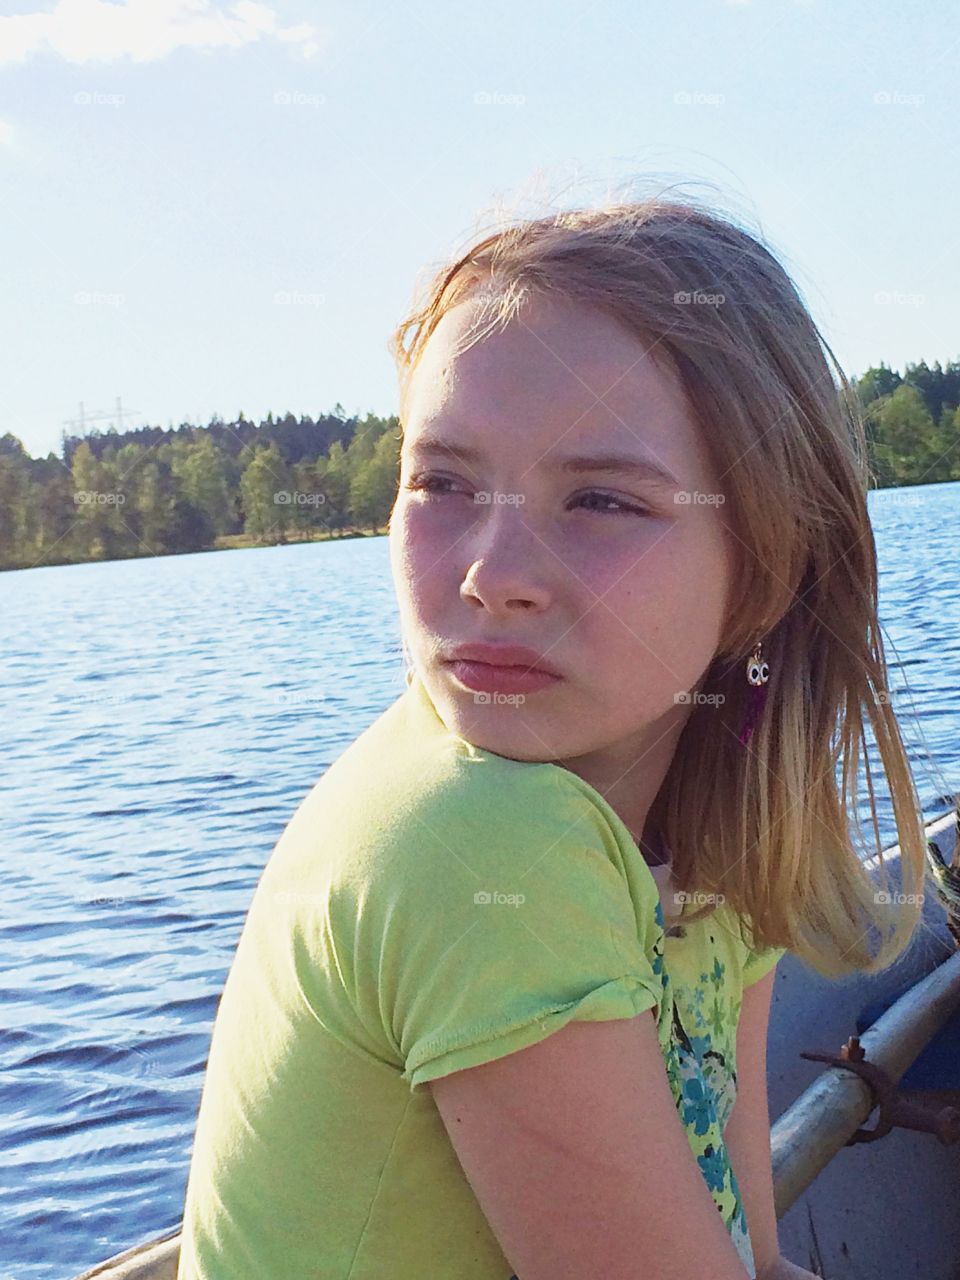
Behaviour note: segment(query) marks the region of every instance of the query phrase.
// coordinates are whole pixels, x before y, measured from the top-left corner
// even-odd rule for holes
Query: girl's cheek
[[[463,523],[452,519],[449,514],[426,504],[411,505],[396,511],[393,523],[392,536],[395,540],[395,552],[402,566],[402,576],[413,584],[413,594],[424,596],[431,593],[431,581],[435,585],[449,567],[448,551],[461,559],[466,551]]]
[[[602,535],[585,536],[576,532],[554,540],[549,549],[573,577],[589,589],[591,596],[602,596],[607,590],[623,597],[635,583],[645,582],[657,576],[659,556],[656,544],[663,531],[649,524],[640,529],[604,530]]]
[[[462,502],[455,503],[448,500],[421,497],[408,500],[400,499],[399,506],[399,519],[408,530],[432,537],[432,531],[442,531],[448,527],[456,526],[461,528],[476,519],[475,508]]]

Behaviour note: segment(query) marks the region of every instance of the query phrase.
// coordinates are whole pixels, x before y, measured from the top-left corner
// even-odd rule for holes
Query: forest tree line
[[[339,403],[329,415],[248,421],[241,412],[232,423],[216,417],[206,426],[152,427],[63,437],[60,457],[32,458],[10,432],[0,438],[0,569],[197,551],[242,544],[270,544],[383,530],[394,500],[399,472],[400,429],[398,417],[345,417]],[[877,488],[960,480],[960,363],[907,365],[902,375],[882,364],[868,370],[855,383],[864,413],[873,486]]]
[[[379,530],[385,526],[396,490],[399,453],[399,420],[395,417],[344,418],[338,404],[333,413],[315,419],[290,415],[256,424],[240,416],[230,424],[217,417],[203,428],[186,423],[175,429],[145,428],[63,437],[62,455],[32,460],[13,435],[0,436],[0,568],[200,551],[230,545],[266,544]]]

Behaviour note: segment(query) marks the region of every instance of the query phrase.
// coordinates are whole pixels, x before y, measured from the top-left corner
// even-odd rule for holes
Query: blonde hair
[[[401,384],[401,403],[431,334],[446,311],[468,300],[479,304],[468,345],[515,317],[527,297],[553,296],[612,315],[676,373],[688,397],[726,495],[724,513],[740,557],[719,650],[697,688],[722,700],[697,699],[651,811],[671,851],[677,887],[720,898],[750,927],[753,947],[785,946],[827,977],[884,968],[907,948],[919,919],[926,855],[923,815],[890,699],[877,607],[877,555],[865,498],[870,475],[860,402],[783,267],[761,241],[729,218],[688,198],[652,198],[522,220],[486,236],[438,271],[389,341]],[[900,845],[902,882],[891,893],[883,858],[864,730],[869,720],[887,781]],[[746,748],[736,741],[751,695],[744,666],[758,638],[770,667],[766,706]],[[858,851],[851,837],[850,818],[862,842],[856,790],[862,750],[876,845]],[[878,852],[883,884],[874,880],[861,857]],[[709,903],[684,919],[706,919],[716,907]]]

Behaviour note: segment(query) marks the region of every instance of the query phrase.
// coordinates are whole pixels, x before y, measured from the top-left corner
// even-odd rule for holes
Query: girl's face
[[[469,300],[445,314],[430,340],[407,391],[399,494],[389,522],[391,560],[407,651],[445,725],[477,746],[515,759],[562,762],[597,784],[645,754],[662,777],[693,703],[686,696],[718,652],[733,562],[719,486],[678,382],[654,362],[643,343],[598,310],[538,298],[507,326],[458,355],[453,349],[477,312]],[[453,647],[473,643],[522,645],[534,650],[561,678],[522,694],[475,691],[445,660]],[[600,455],[615,455],[625,461],[600,467]],[[665,473],[661,476],[641,470],[647,463]],[[573,457],[598,461],[570,467]]]

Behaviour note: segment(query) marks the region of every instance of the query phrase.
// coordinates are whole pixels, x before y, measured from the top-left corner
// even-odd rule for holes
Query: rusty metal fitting
[[[897,1086],[884,1069],[868,1060],[857,1036],[850,1036],[841,1048],[839,1056],[814,1051],[801,1051],[800,1056],[805,1059],[823,1062],[852,1072],[864,1080],[870,1089],[872,1097],[871,1111],[879,1106],[878,1121],[873,1129],[858,1128],[847,1141],[846,1146],[875,1141],[885,1136],[895,1127],[935,1134],[941,1143],[949,1145],[960,1142],[960,1109],[950,1106],[937,1109],[901,1096]]]

